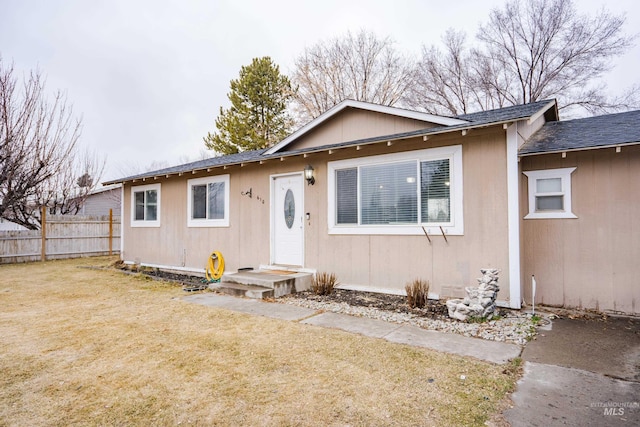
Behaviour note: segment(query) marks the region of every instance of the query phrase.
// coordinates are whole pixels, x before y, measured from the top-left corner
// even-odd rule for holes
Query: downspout
[[[123,182],[120,189],[121,193],[120,197],[121,199],[121,203],[120,226],[120,260],[124,261],[124,241],[125,219],[125,215],[124,217],[125,211],[124,207],[125,191],[125,183]]]
[[[508,226],[509,292],[509,307],[513,309],[521,309],[521,277],[520,256],[519,185],[518,141],[518,121],[507,127],[506,135],[507,153],[507,192]]]

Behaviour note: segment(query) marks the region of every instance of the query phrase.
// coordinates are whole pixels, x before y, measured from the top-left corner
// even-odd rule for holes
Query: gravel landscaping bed
[[[465,336],[524,345],[535,336],[536,330],[530,314],[513,310],[499,308],[493,320],[470,322],[462,322],[448,317],[445,301],[429,301],[429,305],[422,309],[412,309],[407,306],[405,296],[336,289],[328,296],[318,296],[311,292],[301,292],[281,297],[274,301],[314,309],[382,320],[395,323],[405,323],[427,329],[451,333],[457,333]]]
[[[499,308],[492,320],[468,322],[463,322],[449,318],[445,300],[429,300],[427,307],[410,309],[406,302],[406,297],[397,295],[339,289],[335,289],[330,295],[320,296],[308,291],[284,296],[271,301],[314,309],[376,319],[401,324],[409,324],[426,329],[459,334],[466,336],[523,345],[536,336],[536,329],[531,315],[520,311]],[[180,283],[186,288],[203,283],[202,277],[167,272],[155,269],[141,269],[141,272],[155,278]]]

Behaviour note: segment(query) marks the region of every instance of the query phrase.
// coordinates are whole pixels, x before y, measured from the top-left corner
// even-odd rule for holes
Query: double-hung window
[[[160,184],[152,184],[150,185],[135,186],[131,188],[132,217],[131,222],[132,227],[160,227]]]
[[[187,208],[188,220],[188,227],[225,227],[229,225],[229,175],[218,175],[220,176],[207,177],[188,180],[187,184],[188,202]]]
[[[528,177],[529,212],[524,219],[578,218],[572,213],[571,200],[571,174],[577,168],[568,168],[552,169],[522,172]]]
[[[329,230],[331,234],[423,234],[423,227],[430,233],[441,233],[440,226],[448,234],[463,234],[462,199],[462,146],[453,146],[330,162],[328,166],[329,198]]]

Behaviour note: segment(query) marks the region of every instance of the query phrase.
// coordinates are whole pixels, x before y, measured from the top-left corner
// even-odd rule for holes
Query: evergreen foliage
[[[253,58],[251,65],[242,66],[238,79],[231,80],[228,97],[231,102],[231,107],[227,109],[220,108],[220,112],[215,121],[217,132],[208,134],[203,138],[207,148],[223,155],[270,147],[288,135],[293,122],[287,111],[288,104],[293,94],[290,81],[288,77],[280,73],[278,65],[274,64],[270,57]]]

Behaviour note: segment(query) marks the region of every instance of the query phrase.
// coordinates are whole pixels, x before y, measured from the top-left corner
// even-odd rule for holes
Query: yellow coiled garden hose
[[[215,282],[219,281],[223,274],[225,265],[223,256],[219,251],[215,251],[209,256],[205,274],[207,281],[211,282]],[[217,266],[215,265],[217,260]]]

